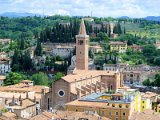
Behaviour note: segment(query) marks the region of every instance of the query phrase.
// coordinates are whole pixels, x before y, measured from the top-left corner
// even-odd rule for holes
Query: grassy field
[[[126,28],[126,32],[134,35],[136,34],[138,36],[150,38],[152,39],[152,38],[156,39],[160,39],[160,25],[156,28],[152,29],[148,28],[142,28],[141,29],[140,24],[128,22],[129,23],[123,23],[121,24],[122,28],[123,31],[124,26]]]

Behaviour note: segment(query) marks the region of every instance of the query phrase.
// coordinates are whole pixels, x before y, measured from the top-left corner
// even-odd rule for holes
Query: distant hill
[[[154,21],[160,21],[160,16],[148,16],[143,19]]]
[[[143,19],[153,21],[160,21],[160,16],[146,16],[148,17],[144,17]],[[122,16],[118,18],[125,19],[129,19],[131,17],[126,16]]]
[[[125,19],[129,19],[131,17],[126,16],[122,16],[118,18]]]
[[[1,14],[0,15],[0,16],[7,17],[23,17],[32,16],[30,17],[35,16],[43,16],[39,14],[29,13],[22,13],[10,12],[6,12]]]

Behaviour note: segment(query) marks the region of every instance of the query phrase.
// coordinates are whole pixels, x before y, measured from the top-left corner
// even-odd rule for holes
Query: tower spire
[[[80,25],[79,33],[80,34],[76,35],[76,68],[79,70],[88,70],[88,45],[89,37],[86,32],[85,24],[83,18]]]
[[[87,35],[86,32],[85,24],[83,18],[82,18],[79,31],[79,35]]]

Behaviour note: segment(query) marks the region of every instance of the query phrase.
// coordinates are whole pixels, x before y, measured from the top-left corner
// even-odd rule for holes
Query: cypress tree
[[[40,56],[42,55],[42,48],[40,40],[37,40],[37,43],[35,51],[35,55]]]

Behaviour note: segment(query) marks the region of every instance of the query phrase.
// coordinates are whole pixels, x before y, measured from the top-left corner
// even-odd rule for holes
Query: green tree
[[[90,49],[89,51],[89,56],[92,60],[94,58],[94,54]]]
[[[97,34],[97,37],[101,38],[100,39],[100,41],[104,41],[102,42],[107,43],[109,42],[109,39],[106,33],[101,32]]]
[[[19,49],[20,48],[22,50],[24,50],[25,46],[25,41],[23,36],[20,41]]]
[[[156,49],[154,45],[146,45],[143,50],[143,52],[144,56],[149,57],[151,57],[155,55],[156,51]]]
[[[157,56],[154,60],[154,64],[160,66],[160,55],[158,58]]]
[[[150,79],[147,79],[143,81],[143,85],[146,86],[151,86],[151,82]]]
[[[115,26],[113,30],[114,33],[118,34],[122,34],[122,31],[120,23],[118,22]]]
[[[52,86],[53,83],[65,76],[63,73],[59,72],[54,75],[52,80],[50,80],[49,85],[50,86]]]
[[[126,34],[126,28],[124,27],[123,33]]]
[[[34,84],[37,85],[41,85],[48,86],[48,78],[47,74],[46,74],[42,72],[38,72],[40,73],[33,74],[31,78],[32,81],[34,81]]]
[[[7,76],[5,82],[4,80],[4,84],[5,86],[10,85],[18,84],[19,82],[25,79],[27,79],[27,77],[23,74],[14,72],[10,72]]]
[[[160,87],[160,74],[156,74],[155,77],[154,85],[158,87]]]
[[[65,76],[63,73],[59,72],[55,74],[53,79],[55,80],[53,81],[56,81],[60,79],[64,76]]]
[[[30,70],[32,67],[32,60],[30,56],[29,52],[25,52],[25,54],[23,56],[23,69],[26,70]]]
[[[42,55],[42,48],[40,40],[37,40],[37,43],[35,51],[35,55],[40,56]]]

